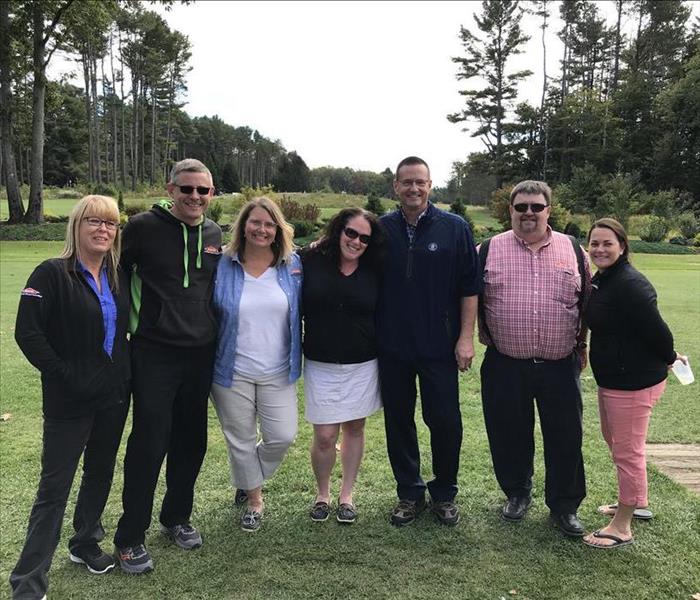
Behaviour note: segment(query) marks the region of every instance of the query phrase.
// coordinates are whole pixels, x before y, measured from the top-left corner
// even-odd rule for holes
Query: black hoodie
[[[219,225],[206,217],[199,225],[189,226],[171,214],[169,201],[163,201],[146,212],[133,216],[123,229],[121,264],[123,269],[131,275],[131,292],[132,302],[129,329],[135,342],[140,340],[181,347],[208,345],[216,339],[217,327],[211,308],[214,273],[221,253],[222,234]]]

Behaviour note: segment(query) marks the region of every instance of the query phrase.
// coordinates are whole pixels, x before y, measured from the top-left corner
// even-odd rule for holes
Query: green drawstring
[[[188,289],[189,285],[188,266],[189,262],[188,251],[188,237],[187,228],[184,223],[180,223],[183,231],[184,251],[183,262],[184,266],[184,270],[183,287]]]
[[[201,265],[202,243],[202,223],[200,222],[198,229],[198,239],[197,254],[197,258],[196,265],[197,269],[201,269],[202,263]]]
[[[184,250],[183,261],[184,267],[183,288],[189,288],[189,280],[188,269],[189,265],[188,246],[188,231],[185,223],[180,223],[183,231]],[[202,268],[202,225],[200,222],[198,229],[197,256],[196,265],[197,270]]]

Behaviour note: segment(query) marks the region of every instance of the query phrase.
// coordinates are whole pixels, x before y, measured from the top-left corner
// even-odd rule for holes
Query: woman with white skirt
[[[321,239],[303,253],[304,279],[302,290],[302,303],[304,315],[304,357],[305,417],[314,427],[311,460],[317,484],[317,492],[310,514],[312,521],[327,521],[331,511],[330,477],[336,460],[336,445],[341,429],[343,434],[340,452],[342,468],[342,480],[336,516],[339,523],[354,523],[358,517],[353,498],[353,488],[363,455],[365,418],[381,408],[375,341],[375,313],[381,273],[381,251],[383,239],[377,219],[373,214],[359,208],[348,208],[342,210],[330,220]]]

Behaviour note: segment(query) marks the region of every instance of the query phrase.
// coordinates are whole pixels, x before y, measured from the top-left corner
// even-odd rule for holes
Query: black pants
[[[454,359],[442,361],[406,361],[385,357],[379,357],[379,371],[389,458],[397,485],[397,494],[400,499],[418,500],[424,497],[426,486],[420,474],[420,457],[415,420],[416,388],[416,375],[419,381],[423,419],[430,431],[434,479],[426,484],[433,501],[452,501],[457,493],[457,477],[462,436],[462,425],[458,389],[457,366]]]
[[[579,381],[580,368],[577,355],[573,354],[564,359],[551,361],[538,361],[534,359],[512,359],[489,346],[481,367],[482,399],[485,421],[496,478],[506,496],[527,496],[531,494],[534,453],[534,399],[537,405],[543,439],[544,458],[546,470],[545,483],[545,502],[553,513],[575,513],[586,494],[582,448],[582,402]]]
[[[192,512],[195,484],[207,449],[207,406],[212,378],[215,346],[189,347],[158,346],[133,342],[132,349],[133,426],[127,445],[124,470],[123,512],[113,541],[117,547],[132,546],[144,543],[146,531],[151,524],[154,494],[162,464],[167,453],[166,479],[167,487],[160,514],[160,522],[167,527],[188,523]]]
[[[68,497],[80,459],[83,455],[83,474],[73,519],[74,533],[69,542],[70,551],[97,543],[106,535],[100,521],[110,491],[116,457],[128,410],[125,390],[125,402],[99,410],[87,416],[71,419],[44,418],[43,442],[39,488],[30,516],[25,544],[10,579],[14,599],[41,599],[46,593],[48,586],[48,573],[59,539]]]

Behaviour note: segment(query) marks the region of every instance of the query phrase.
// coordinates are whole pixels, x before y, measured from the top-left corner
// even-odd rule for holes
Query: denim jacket
[[[217,384],[228,388],[232,385],[238,328],[239,309],[244,283],[244,271],[237,255],[231,256],[223,255],[218,265],[214,289],[213,300],[214,311],[218,321],[217,345],[213,381]],[[293,383],[299,378],[301,371],[301,314],[300,307],[302,280],[302,268],[300,258],[294,252],[288,260],[281,263],[277,269],[279,285],[287,297],[289,304],[290,341],[289,382]]]

